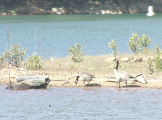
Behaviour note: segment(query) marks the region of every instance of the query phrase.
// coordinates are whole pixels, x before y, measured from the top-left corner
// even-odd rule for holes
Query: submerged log
[[[48,76],[18,76],[16,77],[16,81],[15,83],[8,86],[7,89],[19,90],[32,89],[37,89],[46,88],[49,84],[50,80]]]

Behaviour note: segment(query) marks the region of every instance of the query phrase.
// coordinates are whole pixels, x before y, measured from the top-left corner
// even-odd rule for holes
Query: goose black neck
[[[117,59],[116,70],[118,70],[119,62]]]
[[[76,83],[77,84],[79,77],[78,75],[76,78],[75,84]]]

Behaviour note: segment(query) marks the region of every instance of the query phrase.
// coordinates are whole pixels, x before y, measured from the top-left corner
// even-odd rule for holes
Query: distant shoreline
[[[0,2],[0,15],[49,15],[53,14],[52,15],[58,14],[56,15],[65,14],[130,14],[147,13],[148,11],[148,6],[154,6],[154,12],[157,13],[162,13],[162,11],[161,7],[162,1],[160,0],[152,1],[148,0],[142,1],[138,1],[134,0],[130,2],[125,2],[125,0],[119,0],[115,1],[111,0],[112,1],[102,0],[98,0],[74,1],[57,1],[53,2],[52,0],[43,0],[45,1],[29,0],[24,1],[16,0],[11,0],[7,2],[5,0]]]

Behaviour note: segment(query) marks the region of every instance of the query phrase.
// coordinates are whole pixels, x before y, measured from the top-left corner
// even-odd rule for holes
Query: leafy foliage
[[[70,49],[68,49],[69,54],[70,52],[71,59],[75,62],[79,62],[83,61],[83,56],[82,58],[83,55],[81,51],[82,47],[81,45],[77,43],[77,44],[74,45],[76,46],[72,46],[71,44]]]
[[[25,67],[30,70],[37,70],[43,67],[42,63],[41,65],[40,62],[41,57],[36,55],[38,54],[34,52],[33,51],[33,56],[32,54],[29,58],[28,56],[26,63],[25,61]]]
[[[151,61],[147,61],[147,63],[148,67],[147,65],[149,72],[149,74],[152,75],[154,71],[154,67],[152,62]]]
[[[20,50],[19,49],[19,45],[12,44],[11,48],[8,49],[10,50],[4,50],[4,54],[3,52],[1,59],[4,59],[4,61],[8,61],[9,63],[10,64],[16,67],[19,67],[23,60],[23,57],[26,51],[26,49],[24,48]]]
[[[112,54],[116,56],[118,54],[118,50],[117,52],[116,49],[115,39],[111,40],[108,44],[109,48],[112,48]]]
[[[162,47],[161,49],[160,45],[158,45],[154,47],[155,48],[151,50],[156,54],[155,63],[155,68],[159,70],[162,70],[162,60],[160,56],[162,55]]]
[[[0,68],[3,68],[4,66],[4,58],[2,57],[0,57]]]
[[[155,49],[152,49],[152,53],[153,52],[157,54],[161,52],[162,50],[160,46],[161,45],[158,45],[153,48]]]
[[[162,60],[160,58],[160,54],[157,54],[156,58],[155,59],[155,65],[156,69],[161,70],[162,70]]]
[[[137,33],[133,33],[132,35],[133,36],[129,38],[128,47],[129,51],[130,50],[135,54],[140,53],[138,52],[145,53],[149,51],[149,49],[147,48],[148,46],[151,42],[151,40],[150,39],[146,37],[147,36],[143,34],[142,36],[138,38],[137,35]]]

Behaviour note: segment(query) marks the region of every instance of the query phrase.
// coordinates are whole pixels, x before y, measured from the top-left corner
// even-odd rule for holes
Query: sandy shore
[[[48,75],[51,80],[48,86],[49,87],[73,87],[82,88],[86,86],[83,85],[85,84],[81,81],[78,81],[78,83],[76,86],[75,81],[75,77],[71,79],[62,85],[65,79],[72,75],[74,73],[68,73],[64,74],[60,72],[52,72],[48,73],[44,71],[28,71],[12,70],[10,68],[10,80],[13,84],[16,80],[16,76],[26,76],[30,75],[39,76],[43,76]],[[145,88],[158,89],[162,89],[162,80],[158,79],[159,80],[152,79],[148,79],[147,77],[147,84],[143,84],[138,82],[132,83],[128,83],[128,88]],[[86,87],[109,87],[118,88],[118,84],[115,83],[117,82],[113,82],[97,81],[91,81],[89,85],[87,86]],[[8,71],[6,70],[1,71],[1,75],[0,84],[5,84],[7,86],[9,83]],[[101,76],[103,75],[99,74],[95,74],[96,78],[102,79]],[[121,88],[125,87],[125,83],[123,82],[121,82]],[[13,74],[14,73],[16,74]],[[26,74],[23,74],[24,73]]]
[[[75,80],[70,80],[70,81],[62,85],[60,85],[64,82],[62,81],[57,82],[55,81],[51,81],[49,85],[49,87],[108,87],[118,88],[118,84],[115,83],[117,82],[111,82],[95,81],[91,81],[89,85],[85,86],[84,85],[84,83],[82,81],[78,82],[77,86],[74,81]],[[158,89],[162,89],[162,80],[147,80],[147,84],[143,84],[138,82],[132,83],[128,83],[128,88],[145,88]],[[124,87],[125,87],[125,82],[121,82],[121,88]]]
[[[62,85],[62,84],[64,81],[65,80],[57,79],[61,77],[62,78],[67,78],[67,76],[62,76],[58,74],[56,77],[56,75],[52,76],[54,75],[49,75],[49,77],[51,80],[48,86],[49,88],[54,87],[74,87],[78,88],[89,87],[109,87],[118,88],[118,84],[115,83],[117,82],[113,82],[97,81],[91,81],[89,85],[85,86],[84,87],[84,83],[82,81],[78,81],[78,83],[76,86],[75,82],[75,78],[73,78],[66,82]],[[138,82],[130,83],[128,83],[128,88],[145,88],[158,89],[162,89],[162,80],[158,79],[158,80],[151,79],[153,80],[146,80],[147,82],[147,84],[143,84]],[[1,76],[0,83],[1,84],[5,84],[6,86],[9,85],[9,80],[8,75],[4,75],[6,76]],[[11,74],[10,79],[10,80],[13,84],[16,80],[16,76],[12,76]],[[121,88],[124,88],[125,86],[125,82],[121,82]],[[36,73],[32,75],[38,76],[42,76],[37,73]]]

